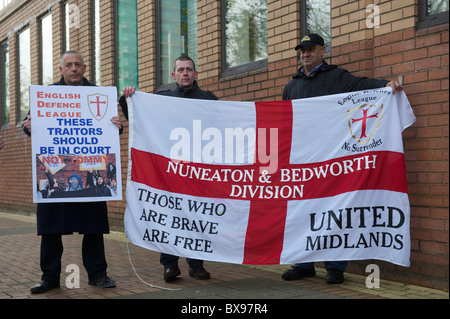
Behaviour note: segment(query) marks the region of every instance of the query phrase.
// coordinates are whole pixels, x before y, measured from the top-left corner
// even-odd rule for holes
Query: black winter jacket
[[[199,88],[199,87],[196,80],[192,87],[186,90],[182,87],[180,87],[177,83],[175,88],[171,90],[165,90],[157,92],[157,94],[158,94],[175,97],[186,98],[200,99],[213,100],[218,100],[218,99],[212,92],[203,90]]]
[[[212,92],[203,90],[198,87],[197,81],[195,81],[192,88],[186,90],[182,87],[180,87],[177,83],[175,88],[171,90],[164,90],[156,92],[156,94],[175,97],[184,98],[202,99],[211,100],[219,100]],[[122,95],[119,100],[119,103],[121,107],[125,117],[128,121],[128,108],[126,98]]]
[[[283,100],[290,100],[336,94],[369,89],[384,87],[389,81],[384,80],[372,79],[365,77],[357,77],[351,74],[347,70],[342,69],[335,65],[329,65],[323,60],[323,65],[309,76],[307,76],[299,69],[290,82],[285,87],[283,93]]]

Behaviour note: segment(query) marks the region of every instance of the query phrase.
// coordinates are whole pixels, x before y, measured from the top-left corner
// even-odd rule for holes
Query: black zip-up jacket
[[[192,87],[186,90],[182,87],[180,87],[176,82],[176,87],[171,90],[164,90],[156,92],[156,94],[175,97],[184,98],[202,99],[211,100],[219,100],[212,92],[203,90],[199,88],[196,80],[194,83]],[[119,100],[119,103],[122,108],[125,117],[128,121],[128,108],[126,98],[122,95]]]
[[[307,76],[299,69],[290,82],[285,87],[282,95],[283,100],[290,100],[313,97],[357,91],[367,89],[371,89],[384,87],[389,81],[384,80],[372,79],[365,77],[357,77],[351,74],[347,70],[342,69],[335,65],[328,65],[324,60],[323,65],[309,76]]]
[[[194,81],[194,83],[192,87],[188,89],[187,90],[182,87],[180,87],[177,82],[175,89],[169,90],[163,90],[156,93],[158,94],[175,97],[186,98],[200,99],[213,100],[218,100],[218,99],[212,92],[203,90],[198,87],[197,81]]]

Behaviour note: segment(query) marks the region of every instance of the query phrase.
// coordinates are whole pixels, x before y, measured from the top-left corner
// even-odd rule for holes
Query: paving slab
[[[299,300],[333,300],[342,302],[346,300],[389,300],[393,299],[424,300],[449,300],[448,292],[417,286],[382,280],[379,288],[368,289],[365,285],[365,277],[354,274],[346,273],[344,283],[340,285],[330,285],[325,283],[326,270],[317,266],[315,277],[294,281],[286,281],[281,278],[282,272],[288,269],[290,265],[254,266],[232,264],[206,261],[204,266],[211,274],[211,280],[199,280],[189,277],[187,265],[184,258],[180,258],[179,264],[182,274],[178,279],[170,283],[164,282],[162,267],[159,263],[159,253],[141,248],[129,243],[123,232],[113,232],[105,236],[105,249],[108,265],[108,275],[117,282],[117,287],[109,289],[88,285],[87,275],[82,265],[81,250],[82,235],[76,234],[63,236],[64,250],[62,261],[61,287],[42,294],[30,294],[30,288],[40,281],[41,272],[39,264],[40,237],[36,235],[36,216],[0,211],[0,297],[1,301],[12,300],[115,300],[114,306],[120,305],[124,301],[142,300],[180,314],[186,306],[215,305],[225,314],[227,305],[238,303],[264,303],[277,310],[295,308]],[[75,266],[79,268],[79,287],[72,287],[71,276],[72,272],[67,266]]]

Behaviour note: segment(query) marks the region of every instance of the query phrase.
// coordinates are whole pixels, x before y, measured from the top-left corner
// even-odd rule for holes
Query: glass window
[[[429,27],[440,24],[447,23],[449,22],[449,0],[419,0],[419,7],[418,5],[419,13],[419,21],[417,27],[420,28],[424,28]]]
[[[41,84],[46,85],[53,83],[53,54],[52,31],[52,16],[53,15],[49,14],[41,19],[41,33],[40,37],[41,43],[41,50],[40,54],[41,62]]]
[[[68,51],[71,49],[70,46],[70,30],[74,28],[76,29],[80,28],[80,9],[78,5],[74,4],[70,4],[66,1],[63,5],[64,27],[64,46],[65,50],[63,51]]]
[[[449,1],[447,0],[427,0],[427,15],[432,15],[447,11],[449,11]]]
[[[0,121],[0,126],[7,124],[9,124],[10,120],[10,102],[9,93],[10,89],[9,84],[9,47],[8,42],[5,42],[0,45],[0,108],[1,106],[0,113],[1,116]]]
[[[69,9],[69,5],[67,2],[63,4],[63,8],[64,26],[64,50],[65,52],[70,50],[70,24]]]
[[[7,6],[13,1],[11,0],[0,0],[0,10],[4,9]]]
[[[94,0],[94,53],[95,75],[95,84],[100,85],[101,85],[101,72],[100,67],[101,63],[100,52],[101,54],[100,39],[100,0]]]
[[[267,0],[256,0],[252,1],[244,0],[225,0],[225,43],[226,48],[225,69],[231,68],[245,64],[262,60],[268,58],[268,43],[267,20]]]
[[[197,49],[197,1],[191,0],[160,0],[159,5],[159,76],[158,81],[160,85],[167,84],[175,82],[171,76],[175,59],[182,55],[186,55],[192,58],[196,65],[198,64]]]
[[[325,42],[326,50],[329,51],[331,50],[331,5],[330,0],[320,0],[316,1],[306,0],[306,27],[305,34],[311,33],[315,33],[321,35]]]
[[[31,71],[30,48],[30,30],[28,26],[27,28],[22,31],[18,34],[18,58],[19,74],[18,81],[19,101],[18,105],[19,105],[17,113],[19,123],[26,117],[29,109],[29,86],[31,83]]]
[[[117,43],[118,65],[118,86],[120,90],[127,86],[132,86],[138,89],[138,52],[137,29],[137,2],[134,0],[118,0],[118,39]]]

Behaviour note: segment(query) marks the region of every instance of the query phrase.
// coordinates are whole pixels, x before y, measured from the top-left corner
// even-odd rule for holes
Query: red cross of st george
[[[234,183],[228,175],[226,179],[218,181],[211,178],[192,178],[192,172],[220,170],[229,172],[235,170],[259,172],[261,167],[266,167],[268,163],[262,163],[255,154],[255,163],[248,165],[221,165],[189,162],[182,165],[188,165],[193,169],[189,175],[187,171],[182,174],[168,173],[167,165],[172,160],[160,155],[138,150],[131,148],[132,166],[131,179],[136,182],[142,183],[154,188],[176,193],[202,197],[219,198],[226,198],[236,200],[250,200],[250,211],[245,242],[243,264],[279,264],[283,247],[284,233],[289,200],[295,201],[332,196],[346,192],[364,189],[384,189],[403,192],[407,192],[406,177],[404,173],[404,157],[402,153],[384,152],[371,152],[343,157],[340,161],[359,161],[362,157],[376,154],[377,162],[376,170],[356,170],[351,174],[319,178],[308,181],[308,193],[302,198],[283,198],[283,196],[273,196],[268,199],[256,196],[251,198],[229,196]],[[271,185],[275,187],[285,185],[293,185],[293,182],[282,182],[280,169],[306,169],[318,164],[290,164],[292,139],[293,115],[292,101],[275,101],[273,102],[255,102],[256,118],[256,131],[261,128],[265,128],[267,133],[274,128],[278,131],[278,169],[271,177]],[[256,152],[261,146],[265,150],[271,150],[269,134],[266,134],[266,141],[259,141],[257,133]],[[333,159],[320,164],[333,166]],[[261,182],[251,181],[252,186],[261,186]],[[239,180],[240,186],[244,183]]]

